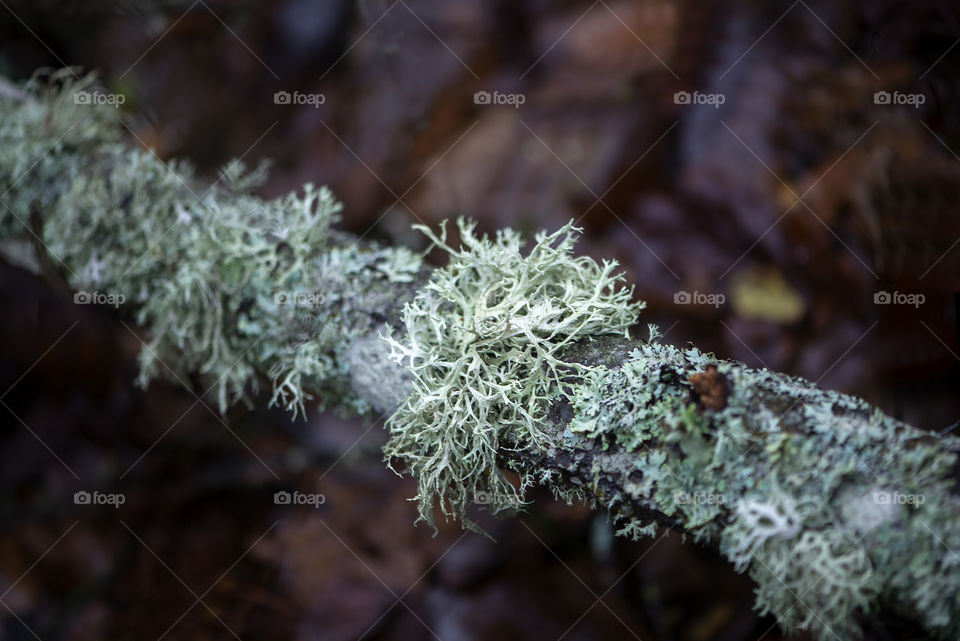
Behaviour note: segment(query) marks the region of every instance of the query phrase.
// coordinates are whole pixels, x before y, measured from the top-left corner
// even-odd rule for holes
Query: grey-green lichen
[[[434,272],[429,282],[403,311],[404,334],[399,338],[387,336],[395,359],[408,368],[413,378],[414,393],[387,422],[392,436],[386,447],[387,458],[400,458],[418,481],[420,517],[432,524],[435,497],[445,515],[458,517],[469,526],[465,510],[479,498],[494,512],[522,505],[522,493],[507,480],[497,463],[498,449],[507,442],[520,449],[544,440],[540,427],[546,401],[560,389],[561,376],[588,369],[563,362],[558,354],[574,341],[605,334],[625,334],[635,322],[643,303],[631,303],[632,290],[620,287],[615,264],[572,255],[578,231],[571,223],[551,234],[540,232],[528,254],[524,255],[522,235],[509,229],[499,231],[494,238],[476,237],[474,222],[458,221],[462,248],[448,246],[445,225],[439,237],[427,227],[418,228],[451,257],[447,266]]]
[[[188,163],[163,162],[150,151],[132,147],[124,133],[121,112],[109,105],[74,100],[77,95],[96,91],[93,76],[79,77],[69,68],[28,82],[22,99],[0,101],[0,240],[32,238],[41,256],[77,290],[121,300],[138,324],[150,329],[140,358],[142,384],[159,375],[187,382],[199,372],[202,387],[213,391],[221,411],[256,390],[262,372],[272,378],[273,400],[298,413],[313,390],[323,392],[319,402],[363,411],[368,403],[351,391],[349,362],[344,355],[358,336],[376,332],[370,321],[374,293],[394,284],[410,282],[421,267],[421,258],[408,250],[333,242],[331,228],[341,208],[327,188],[306,184],[301,191],[268,201],[250,193],[265,180],[265,166],[247,172],[240,161],[231,162],[212,186],[203,189]]]
[[[314,392],[320,402],[357,409],[393,407],[409,389],[413,393],[390,420],[392,435],[386,454],[402,459],[420,480],[420,511],[429,522],[436,495],[445,513],[460,516],[479,495],[495,510],[518,507],[527,483],[544,482],[565,498],[591,500],[620,517],[620,534],[637,537],[656,529],[634,506],[719,547],[732,563],[756,579],[758,607],[775,615],[786,630],[811,629],[823,638],[855,638],[858,618],[887,606],[922,622],[937,638],[956,638],[960,631],[960,506],[955,485],[960,440],[925,434],[883,415],[859,399],[819,389],[810,383],[652,341],[588,367],[566,356],[578,341],[626,333],[640,308],[618,284],[613,265],[572,257],[573,227],[538,237],[535,248],[524,256],[519,235],[507,230],[492,240],[476,238],[472,225],[460,223],[465,248],[455,250],[427,229],[428,236],[452,257],[401,315],[406,334],[388,338],[393,357],[407,366],[384,379],[370,364],[388,353],[373,338],[401,288],[410,294],[425,275],[420,257],[407,250],[360,245],[330,229],[340,208],[327,189],[311,187],[270,202],[249,193],[264,177],[263,167],[250,172],[231,162],[213,187],[202,189],[188,164],[162,162],[146,150],[131,149],[120,123],[121,113],[109,105],[76,104],[77,91],[95,91],[92,80],[65,70],[28,83],[22,92],[0,91],[0,245],[16,248],[23,262],[57,272],[75,288],[125,299],[124,309],[149,331],[141,359],[143,381],[160,374],[184,380],[197,371],[223,408],[254,389],[261,372],[270,374],[274,401],[298,412]],[[707,407],[690,380],[713,365],[726,383],[724,406]],[[496,463],[506,446],[526,457],[521,489],[508,483]],[[541,425],[565,423],[546,414],[559,406],[571,410],[573,421],[548,437]],[[565,465],[585,462],[573,478]],[[24,239],[33,244],[33,255],[24,254]]]
[[[714,541],[739,571],[747,570],[757,583],[757,608],[774,614],[786,632],[808,628],[824,639],[853,639],[859,635],[858,619],[894,602],[905,614],[916,616],[936,636],[956,638],[960,625],[960,558],[953,550],[960,550],[960,504],[953,490],[960,440],[934,438],[886,416],[858,398],[819,389],[803,380],[718,360],[693,348],[684,350],[654,342],[639,346],[620,367],[591,369],[569,397],[575,414],[567,432],[568,448],[588,448],[592,442],[608,450],[634,453],[619,471],[616,455],[608,457],[609,466],[595,466],[594,486],[611,474],[619,474],[623,492],[603,497],[607,506],[622,519],[620,534],[652,534],[653,524],[644,522],[622,506],[639,504],[668,517],[698,539]],[[727,402],[721,409],[704,408],[689,378],[713,365],[723,377]]]

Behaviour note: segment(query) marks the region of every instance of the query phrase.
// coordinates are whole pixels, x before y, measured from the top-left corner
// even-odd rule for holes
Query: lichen
[[[508,481],[496,463],[501,442],[522,449],[545,439],[539,426],[547,400],[559,391],[562,376],[589,369],[562,361],[558,354],[572,342],[605,334],[626,334],[643,305],[631,302],[631,290],[619,287],[620,276],[615,275],[616,262],[598,264],[589,258],[572,256],[578,230],[570,223],[552,234],[539,233],[530,252],[524,256],[522,236],[510,229],[499,231],[493,239],[476,237],[475,223],[458,220],[462,248],[447,245],[445,225],[439,237],[427,227],[417,227],[451,257],[447,266],[434,272],[428,284],[403,311],[404,334],[399,338],[387,336],[395,360],[408,368],[413,378],[414,393],[387,422],[392,434],[385,453],[402,461],[419,482],[418,502],[421,518],[432,524],[435,497],[439,497],[441,512],[474,526],[466,516],[467,508],[481,492],[485,503],[494,512],[521,506],[522,494]]]
[[[5,92],[0,102],[0,246],[15,249],[22,264],[55,271],[75,289],[105,292],[148,332],[140,360],[143,383],[160,375],[185,382],[198,372],[203,389],[214,392],[221,410],[255,390],[261,374],[268,372],[275,402],[299,413],[310,399],[359,411],[404,401],[389,421],[391,435],[385,454],[401,461],[418,478],[420,515],[431,524],[436,496],[444,514],[466,519],[466,508],[479,497],[495,512],[519,507],[529,483],[545,483],[565,501],[585,500],[614,514],[620,534],[634,538],[655,533],[650,513],[715,546],[757,582],[757,607],[775,615],[785,630],[810,629],[822,638],[855,639],[855,621],[883,604],[919,620],[938,638],[956,638],[960,631],[960,504],[955,485],[960,438],[928,435],[880,413],[863,401],[804,381],[656,342],[658,331],[632,351],[604,352],[603,341],[628,331],[641,308],[614,273],[615,265],[572,256],[575,227],[540,235],[527,255],[519,234],[505,229],[493,239],[477,238],[473,224],[459,222],[463,246],[456,250],[427,228],[421,229],[451,260],[417,291],[424,274],[419,254],[344,240],[331,228],[341,208],[327,189],[310,186],[276,200],[261,200],[251,192],[265,179],[266,166],[248,171],[237,161],[222,169],[220,180],[206,190],[187,163],[162,161],[149,151],[131,148],[123,132],[122,113],[109,105],[76,104],[75,93],[95,89],[93,79],[65,69],[25,83],[23,97]],[[408,369],[385,380],[365,366],[386,353],[371,337],[396,311],[385,308],[399,289],[417,294],[398,319],[405,333],[386,336],[390,356]],[[523,475],[519,489],[507,481],[497,462],[506,447],[585,464],[568,480],[531,464],[512,463]],[[548,435],[543,429],[552,409],[563,406],[574,418]],[[567,355],[588,354],[589,366]]]
[[[951,493],[960,439],[934,438],[886,416],[855,397],[816,388],[807,381],[723,361],[703,352],[650,342],[640,346],[618,367],[597,367],[586,374],[569,396],[574,413],[569,431],[590,441],[568,446],[606,450],[603,466],[594,463],[594,486],[602,479],[618,479],[623,492],[604,495],[604,503],[621,522],[620,532],[631,537],[654,529],[625,506],[640,505],[670,518],[697,539],[714,541],[739,571],[747,571],[757,583],[757,608],[775,615],[786,632],[808,629],[824,639],[855,639],[860,631],[856,618],[869,615],[881,600],[899,600],[905,614],[921,614],[927,628],[941,638],[960,633],[960,557],[953,553],[960,544],[956,514],[960,512],[957,497]],[[714,368],[726,383],[726,406],[715,410],[699,402],[691,379]],[[632,466],[619,458],[620,451],[633,453]]]
[[[96,91],[94,76],[79,77],[72,69],[39,76],[25,85],[26,100],[0,100],[0,187],[5,207],[0,208],[0,241],[35,238],[43,258],[76,290],[105,293],[125,302],[123,312],[149,331],[140,358],[142,385],[159,376],[188,383],[199,373],[200,391],[211,391],[221,411],[256,391],[263,372],[270,376],[274,401],[298,414],[317,391],[319,403],[364,411],[368,403],[351,391],[348,351],[358,337],[377,333],[371,325],[370,298],[383,288],[411,282],[421,268],[421,258],[408,250],[332,241],[331,228],[342,208],[327,188],[306,184],[300,191],[268,201],[250,192],[266,180],[266,164],[249,171],[238,161],[230,162],[207,189],[186,162],[164,162],[148,150],[132,147],[124,136],[123,113],[109,105],[77,104],[75,94]]]

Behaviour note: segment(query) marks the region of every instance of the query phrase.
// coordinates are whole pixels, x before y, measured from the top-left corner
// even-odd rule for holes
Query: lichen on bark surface
[[[657,342],[655,329],[644,343],[625,336],[640,308],[615,277],[615,267],[572,254],[573,228],[542,235],[526,255],[518,233],[505,230],[493,239],[478,238],[469,224],[461,223],[465,246],[456,249],[428,229],[427,234],[452,257],[449,265],[433,272],[409,249],[377,246],[333,229],[339,207],[329,190],[310,186],[280,199],[266,201],[250,193],[263,174],[228,164],[219,182],[205,189],[185,163],[166,163],[125,141],[116,109],[74,103],[75,91],[93,89],[91,79],[61,71],[17,90],[0,90],[0,186],[5,194],[0,216],[0,238],[7,249],[29,242],[28,263],[75,288],[123,295],[126,308],[147,334],[141,358],[143,383],[159,375],[182,380],[195,373],[215,392],[221,407],[254,395],[258,381],[271,381],[272,399],[299,413],[310,399],[351,411],[393,413],[389,455],[419,477],[421,511],[428,516],[436,494],[449,514],[463,517],[474,492],[493,492],[493,509],[518,508],[529,483],[543,483],[565,500],[583,500],[611,514],[625,536],[638,537],[667,525],[717,549],[758,582],[757,606],[774,614],[786,630],[812,629],[822,638],[856,638],[856,618],[880,616],[888,606],[941,639],[960,635],[960,500],[957,493],[959,439],[922,432],[879,412],[864,401],[793,378]],[[521,488],[505,482],[503,466],[522,472]]]

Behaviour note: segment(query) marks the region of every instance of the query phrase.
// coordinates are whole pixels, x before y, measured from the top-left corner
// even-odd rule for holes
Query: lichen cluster
[[[434,271],[429,283],[403,311],[404,334],[400,338],[386,337],[393,349],[392,356],[411,371],[415,392],[387,422],[392,436],[386,448],[387,458],[399,457],[418,480],[420,517],[432,524],[435,497],[439,497],[442,511],[472,525],[465,515],[468,506],[479,500],[495,512],[521,505],[521,493],[506,479],[497,463],[498,448],[507,443],[519,449],[544,439],[539,425],[547,400],[559,390],[561,376],[588,368],[562,362],[560,352],[572,342],[603,334],[626,334],[643,305],[631,302],[632,291],[620,287],[615,264],[572,255],[578,231],[571,223],[551,234],[539,233],[531,250],[524,256],[522,235],[510,229],[499,231],[493,239],[476,237],[474,222],[458,221],[462,248],[448,246],[445,225],[440,237],[428,228],[418,228],[451,257],[447,266]]]
[[[165,163],[148,150],[133,148],[123,135],[122,113],[108,104],[76,104],[75,94],[97,91],[92,75],[77,79],[73,70],[62,70],[26,84],[24,101],[0,101],[0,238],[4,241],[35,237],[39,253],[76,290],[104,293],[124,302],[123,309],[150,332],[140,357],[142,384],[159,375],[186,382],[199,372],[203,390],[213,390],[221,411],[256,389],[261,371],[271,374],[274,401],[300,412],[311,391],[326,391],[320,403],[364,410],[366,401],[349,392],[349,359],[343,356],[357,334],[369,329],[368,297],[386,285],[411,281],[422,265],[419,256],[407,250],[332,243],[330,227],[341,208],[328,189],[307,184],[300,192],[267,201],[250,193],[266,179],[264,166],[248,172],[237,160],[227,165],[212,186],[204,188],[188,164],[174,161]]]
[[[905,613],[922,613],[929,630],[942,637],[960,633],[960,558],[950,550],[960,550],[956,518],[960,505],[952,490],[960,440],[934,438],[886,416],[856,397],[818,389],[806,381],[722,361],[692,348],[684,350],[653,342],[638,347],[620,367],[592,369],[570,397],[575,416],[566,433],[564,447],[586,449],[597,442],[611,452],[632,452],[630,457],[609,456],[612,466],[622,459],[624,469],[595,467],[594,489],[610,474],[623,480],[624,493],[602,496],[606,506],[623,518],[620,533],[634,536],[653,533],[653,523],[643,523],[622,506],[641,504],[676,521],[697,538],[714,541],[739,571],[748,570],[757,584],[757,608],[774,614],[785,630],[811,629],[821,638],[855,639],[861,630],[856,617],[867,616],[886,600],[895,598]],[[698,402],[689,378],[713,364],[728,384],[728,397],[722,410],[706,409]]]
[[[199,372],[204,390],[214,390],[221,410],[254,390],[261,372],[272,380],[273,401],[298,413],[309,398],[359,411],[400,406],[391,417],[387,458],[402,462],[417,479],[420,516],[432,524],[436,498],[444,514],[465,520],[469,505],[481,501],[495,512],[521,506],[526,483],[549,484],[563,499],[586,498],[619,518],[619,534],[635,537],[655,532],[655,524],[637,515],[651,512],[697,538],[714,543],[729,560],[756,580],[758,608],[775,615],[786,632],[808,628],[822,638],[854,639],[858,619],[886,606],[919,620],[940,639],[960,636],[960,502],[955,485],[960,439],[926,434],[887,417],[858,398],[819,389],[807,381],[717,360],[711,355],[658,343],[655,327],[648,342],[588,366],[567,355],[585,342],[628,332],[642,307],[620,283],[613,264],[573,256],[576,227],[538,234],[528,253],[519,234],[505,229],[492,238],[477,237],[473,223],[458,222],[462,247],[449,246],[446,234],[420,228],[450,262],[426,278],[419,254],[353,242],[330,228],[341,208],[327,189],[310,186],[273,201],[252,195],[266,174],[232,162],[206,190],[186,163],[163,161],[125,141],[118,111],[108,104],[76,104],[76,92],[96,90],[93,79],[64,70],[26,84],[23,96],[0,94],[0,249],[66,280],[72,287],[124,299],[121,311],[149,331],[141,357],[143,383],[160,374],[185,382]],[[513,462],[524,475],[520,489],[508,482],[497,459],[508,448],[555,466]],[[403,332],[376,338],[393,300],[412,298],[397,319]],[[551,413],[574,416],[564,429]],[[404,367],[380,366],[389,357]]]

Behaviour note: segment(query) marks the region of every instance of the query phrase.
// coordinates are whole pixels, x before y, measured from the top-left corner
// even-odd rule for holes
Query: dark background
[[[960,8],[956,2],[761,2],[493,0],[368,0],[77,2],[0,0],[0,74],[23,80],[40,67],[73,64],[100,71],[106,89],[123,93],[131,140],[164,158],[187,157],[212,181],[227,160],[276,160],[264,196],[278,195],[309,181],[330,185],[345,205],[343,228],[390,243],[421,243],[408,226],[468,214],[486,230],[556,228],[573,217],[586,229],[580,252],[619,260],[648,308],[641,320],[660,324],[669,343],[697,345],[722,357],[799,375],[863,398],[923,429],[948,430],[960,416],[957,299],[960,252]],[[415,529],[414,484],[387,471],[381,462],[382,420],[344,419],[316,412],[293,424],[284,412],[235,408],[222,421],[197,381],[155,382],[145,391],[134,386],[139,331],[123,313],[73,304],[71,293],[0,261],[0,639],[548,639],[778,639],[773,620],[752,613],[752,585],[717,556],[673,535],[634,544],[614,539],[603,515],[555,503],[541,491],[525,515],[504,521],[483,520],[498,542],[448,527]],[[294,489],[326,496],[321,508],[276,506],[273,492]],[[123,507],[75,505],[77,490],[124,493]],[[274,104],[277,91],[323,93],[320,107]],[[524,95],[520,107],[475,104],[476,91]],[[920,106],[876,103],[877,90],[924,97]],[[677,104],[675,93],[723,95],[722,106]],[[881,292],[924,295],[920,306],[874,303]],[[680,292],[726,297],[720,305],[676,303]],[[899,638],[899,631],[870,629],[867,638]]]

